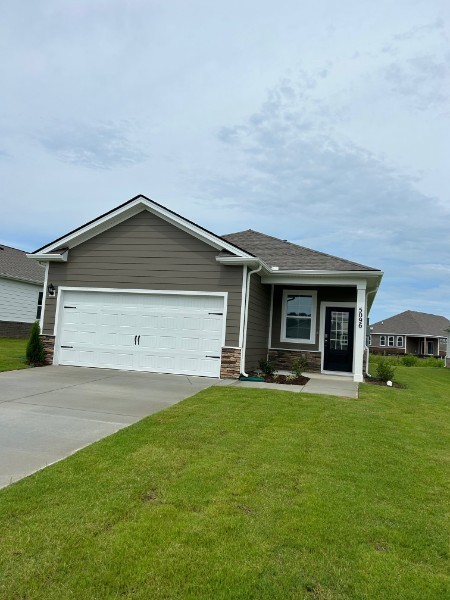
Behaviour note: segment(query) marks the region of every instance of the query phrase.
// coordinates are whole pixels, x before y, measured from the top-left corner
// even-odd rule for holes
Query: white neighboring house
[[[30,333],[32,323],[40,318],[45,270],[38,262],[28,260],[25,252],[5,245],[0,244],[0,337],[27,338]]]

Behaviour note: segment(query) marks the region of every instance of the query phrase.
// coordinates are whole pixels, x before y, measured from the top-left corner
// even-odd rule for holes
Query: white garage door
[[[58,364],[70,365],[220,377],[221,349],[223,344],[224,296],[162,294],[114,293],[75,291],[62,291],[57,344]]]

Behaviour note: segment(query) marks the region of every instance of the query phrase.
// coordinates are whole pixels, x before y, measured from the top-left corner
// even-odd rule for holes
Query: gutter
[[[246,377],[250,376],[245,372],[245,357],[246,353],[247,333],[248,315],[249,303],[250,283],[250,279],[252,274],[257,273],[262,270],[262,263],[257,268],[251,271],[247,275],[246,295],[245,302],[244,321],[243,334],[243,338],[241,356],[241,366],[240,370],[242,375]]]

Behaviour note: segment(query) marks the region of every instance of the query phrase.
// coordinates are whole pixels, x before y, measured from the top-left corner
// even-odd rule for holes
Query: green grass
[[[0,372],[27,368],[29,367],[25,362],[25,352],[27,343],[27,339],[0,338]]]
[[[248,389],[212,388],[112,436],[0,492],[0,597],[7,599],[202,599],[438,599],[449,598],[448,488],[450,370],[397,367],[397,379],[408,387],[403,389],[361,385],[360,400]]]

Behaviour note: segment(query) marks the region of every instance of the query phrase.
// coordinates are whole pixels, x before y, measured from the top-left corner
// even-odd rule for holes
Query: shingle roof
[[[45,268],[41,266],[38,262],[27,258],[25,252],[2,244],[0,244],[0,277],[4,277],[21,280],[27,282],[43,284],[44,280]]]
[[[256,256],[272,267],[277,265],[280,270],[309,270],[354,271],[380,271],[374,268],[304,247],[250,229],[245,231],[224,235],[223,239]]]
[[[371,325],[371,333],[398,334],[404,334],[447,337],[446,329],[450,327],[450,320],[443,316],[407,310],[399,314],[383,320]]]

